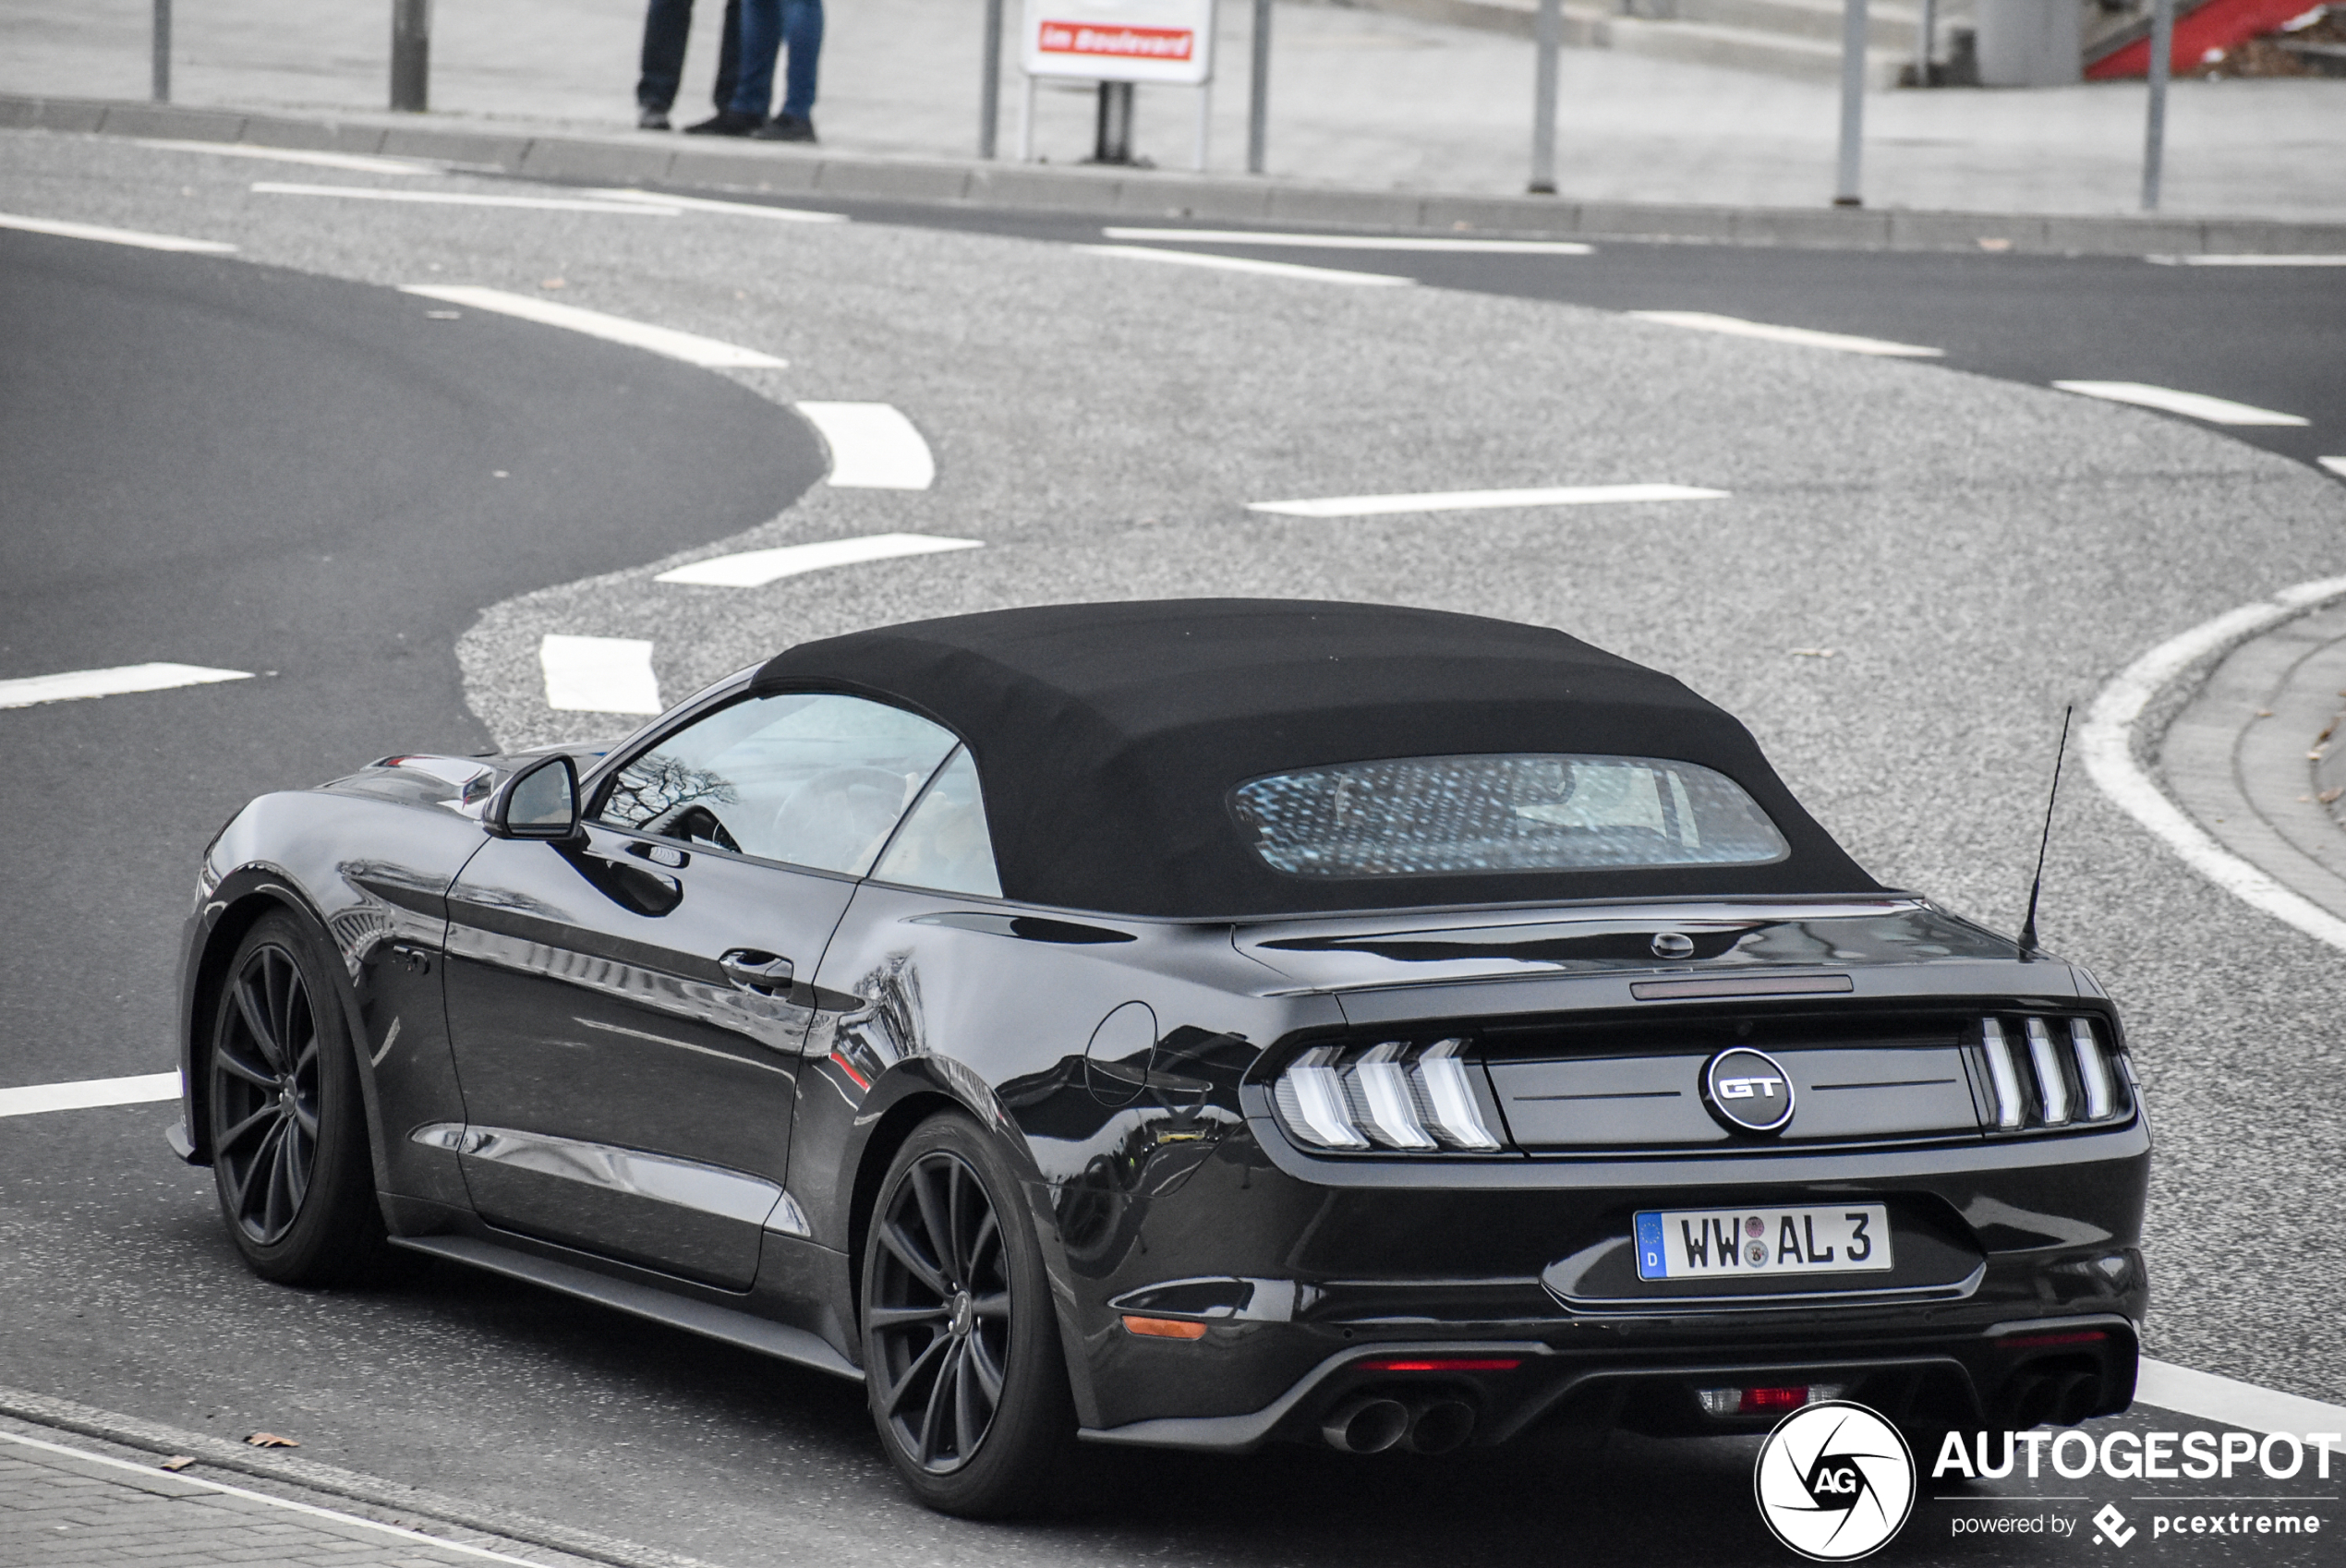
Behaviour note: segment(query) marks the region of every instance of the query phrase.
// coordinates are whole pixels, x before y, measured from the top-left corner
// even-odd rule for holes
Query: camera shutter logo
[[[1804,1557],[1825,1562],[1851,1562],[1872,1553],[1898,1535],[1910,1514],[1917,1491],[1916,1465],[1903,1436],[1877,1412],[1857,1404],[1835,1401],[1808,1405],[1785,1417],[1769,1433],[1754,1470],[1755,1497],[1763,1521],[1781,1542]]]
[[[1794,1089],[1788,1074],[1775,1059],[1761,1052],[1743,1046],[1718,1053],[1704,1066],[1701,1080],[1705,1104],[1730,1129],[1767,1135],[1780,1131],[1792,1120],[1795,1107]]]

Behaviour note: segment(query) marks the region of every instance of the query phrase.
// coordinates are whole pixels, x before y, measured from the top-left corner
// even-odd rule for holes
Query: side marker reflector
[[[1204,1335],[1207,1325],[1202,1321],[1127,1315],[1122,1320],[1125,1330],[1138,1336],[1182,1340],[1197,1340]]]
[[[1502,1357],[1373,1357],[1354,1363],[1357,1369],[1385,1372],[1512,1371],[1521,1365],[1520,1358]]]

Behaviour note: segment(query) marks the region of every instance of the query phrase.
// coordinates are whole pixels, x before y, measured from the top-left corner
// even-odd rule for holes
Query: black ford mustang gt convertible
[[[1331,603],[1184,601],[1020,609],[804,643],[703,693],[609,749],[479,758],[394,755],[318,789],[256,799],[208,849],[184,953],[185,1157],[211,1164],[235,1245],[269,1279],[330,1284],[395,1247],[492,1270],[865,1383],[881,1443],[925,1502],[972,1515],[1030,1506],[1073,1441],[1242,1452],[1274,1440],[1433,1452],[1561,1423],[1676,1434],[1754,1431],[1804,1403],[1845,1396],[1917,1429],[2071,1423],[2129,1405],[2147,1293],[2138,1248],[2150,1143],[2117,1015],[2088,974],[1870,879],[1794,801],[1743,726],[1675,681],[1553,631],[1448,613]]]

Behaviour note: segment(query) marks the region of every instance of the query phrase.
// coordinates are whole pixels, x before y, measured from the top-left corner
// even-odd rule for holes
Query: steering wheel
[[[683,805],[644,824],[643,831],[708,845],[732,852],[741,852],[740,845],[722,821],[705,804],[695,802]]]

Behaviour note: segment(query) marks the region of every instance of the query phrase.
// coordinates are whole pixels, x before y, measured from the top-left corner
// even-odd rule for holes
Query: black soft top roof
[[[936,718],[967,742],[978,767],[1002,888],[1013,901],[1159,917],[1245,917],[1336,910],[1621,897],[1874,893],[1881,890],[1794,800],[1742,724],[1676,681],[1554,630],[1444,611],[1333,602],[1194,599],[1050,606],[959,616],[865,631],[793,646],[757,670],[754,690],[833,689],[877,696]],[[1517,752],[1565,752],[1652,756],[1699,763],[1737,781],[1778,825],[1791,853],[1772,865],[1336,878],[1281,874],[1255,854],[1227,803],[1232,787],[1256,777],[1311,766],[1414,756]]]

